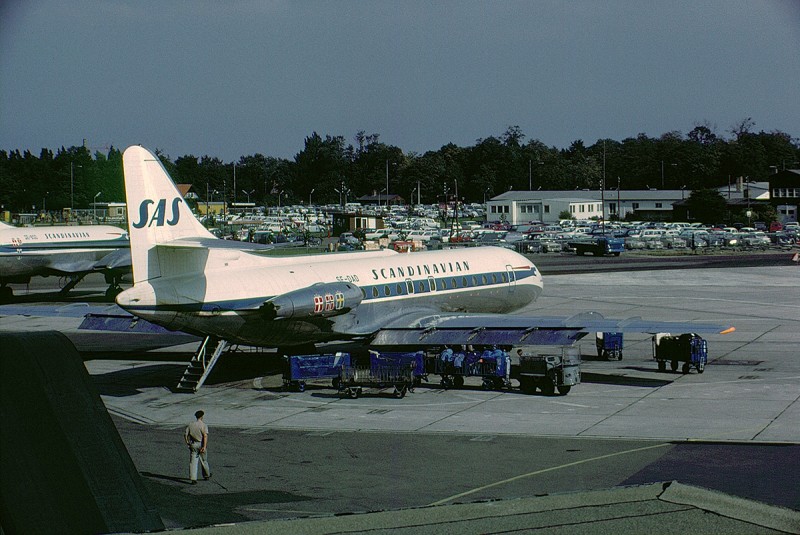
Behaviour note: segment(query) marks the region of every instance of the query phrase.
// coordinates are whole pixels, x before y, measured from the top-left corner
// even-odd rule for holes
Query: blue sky
[[[351,144],[357,131],[380,134],[380,140],[409,152],[435,150],[451,142],[465,147],[517,124],[527,137],[562,149],[579,138],[589,145],[602,138],[622,139],[644,133],[652,137],[676,130],[686,133],[698,124],[706,124],[725,137],[732,126],[751,116],[757,130],[778,130],[800,137],[800,2],[795,0],[597,1],[330,1],[160,1],[82,0],[74,1],[10,1],[0,8],[0,150],[54,148],[85,143],[92,148],[138,144],[178,157],[187,154],[216,156],[228,161],[254,152],[292,159],[312,132],[344,136]]]

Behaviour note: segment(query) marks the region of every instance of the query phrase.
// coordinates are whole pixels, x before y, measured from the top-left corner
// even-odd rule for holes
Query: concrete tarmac
[[[529,312],[550,315],[569,315],[592,309],[607,316],[729,323],[737,327],[733,334],[707,336],[710,360],[704,374],[658,373],[649,336],[626,334],[623,361],[596,360],[593,337],[578,343],[584,356],[583,382],[563,397],[528,396],[515,391],[484,391],[470,379],[464,389],[442,390],[435,377],[401,400],[385,392],[367,392],[359,399],[340,399],[324,381],[300,393],[282,391],[280,375],[268,373],[234,379],[238,362],[255,358],[227,354],[222,366],[229,369],[194,394],[172,394],[186,361],[116,360],[98,358],[86,364],[168,528],[320,516],[330,520],[327,531],[371,529],[376,517],[357,514],[346,527],[329,515],[386,510],[416,511],[426,531],[492,532],[485,524],[438,524],[440,515],[492,516],[481,508],[486,500],[503,500],[492,510],[514,518],[514,506],[557,509],[560,518],[545,521],[512,525],[497,519],[497,530],[541,529],[547,531],[671,532],[672,527],[694,526],[684,531],[800,532],[800,363],[796,351],[800,337],[800,268],[795,266],[719,268],[550,275],[544,265],[545,291]],[[215,476],[190,487],[182,429],[201,408],[211,429],[209,457]],[[574,502],[576,492],[602,492],[606,520],[568,516],[588,509],[553,506]],[[661,510],[665,481],[695,497],[677,509]],[[307,524],[257,524],[259,530],[327,532],[309,519]],[[641,492],[646,498],[631,500],[626,492]],[[447,509],[457,502],[475,510]],[[761,511],[740,519],[751,506]],[[762,518],[781,518],[781,524],[771,524]],[[598,494],[581,494],[589,504]],[[386,521],[383,530],[398,527]]]
[[[737,326],[733,334],[707,336],[710,360],[704,374],[657,372],[649,335],[626,335],[622,361],[597,360],[593,337],[578,343],[584,356],[583,381],[566,396],[523,395],[517,391],[483,391],[476,380],[468,380],[464,389],[441,390],[435,377],[401,400],[386,392],[367,392],[359,399],[341,399],[327,383],[310,384],[305,393],[283,391],[279,374],[267,374],[248,379],[213,381],[193,395],[171,393],[185,363],[95,360],[86,363],[168,526],[177,527],[423,507],[548,496],[670,481],[768,505],[765,515],[788,514],[789,526],[800,527],[800,366],[796,351],[800,337],[800,269],[793,266],[561,275],[545,276],[545,292],[529,312],[561,316],[592,309],[610,317],[642,317],[679,321],[716,321]],[[196,409],[204,409],[211,429],[210,461],[215,471],[212,480],[188,487],[186,456],[179,437]],[[733,531],[757,531],[767,525],[743,525]],[[720,530],[729,514],[717,511]],[[635,506],[621,517],[642,516]],[[650,529],[640,521],[630,533]],[[225,365],[236,367],[230,354]]]

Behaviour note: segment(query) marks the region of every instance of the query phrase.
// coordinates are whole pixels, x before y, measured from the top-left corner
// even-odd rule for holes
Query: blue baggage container
[[[441,385],[445,388],[452,386],[463,387],[465,377],[481,377],[485,379],[483,385],[485,389],[501,388],[507,385],[510,372],[510,359],[508,353],[500,349],[487,349],[483,352],[471,351],[454,351],[448,348],[437,357],[435,365],[435,372],[442,377]]]
[[[331,379],[334,387],[338,387],[338,380],[343,366],[350,366],[351,362],[349,353],[338,352],[334,354],[312,355],[299,355],[287,357],[287,365],[284,375],[284,387],[304,392],[306,381],[312,379]]]
[[[412,374],[415,379],[427,379],[425,367],[425,356],[423,351],[411,352],[381,352],[370,350],[370,367],[374,370],[385,367],[400,368],[404,367],[413,368]]]
[[[617,332],[598,332],[596,336],[596,345],[598,357],[609,359],[613,359],[622,360],[623,356],[622,350],[623,348],[623,333]]]

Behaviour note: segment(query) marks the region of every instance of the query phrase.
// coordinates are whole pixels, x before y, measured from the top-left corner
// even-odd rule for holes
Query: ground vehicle
[[[611,332],[596,332],[596,345],[598,357],[604,358],[609,360],[613,359],[622,360],[623,356],[623,333]]]
[[[682,373],[687,374],[694,366],[699,373],[703,373],[707,358],[707,341],[696,334],[689,333],[678,336],[672,336],[668,333],[659,333],[653,336],[653,355],[658,364],[659,371],[666,371],[666,362],[670,362],[671,371],[677,371],[678,363],[682,362]]]
[[[306,385],[306,381],[312,379],[332,379],[332,385],[337,389],[342,366],[350,366],[350,354],[338,352],[334,354],[290,356],[286,358],[286,366],[284,370],[283,379],[284,388],[304,392]]]
[[[569,247],[575,249],[577,255],[584,255],[589,252],[595,256],[602,256],[607,254],[611,254],[618,257],[624,250],[624,240],[620,238],[612,238],[602,237],[588,240],[578,240],[569,242]]]
[[[517,379],[520,383],[520,388],[524,393],[533,394],[538,388],[545,395],[553,395],[557,389],[559,395],[566,395],[574,385],[580,383],[580,354],[577,348],[562,348],[562,355],[521,355],[519,365],[515,369],[512,377]]]

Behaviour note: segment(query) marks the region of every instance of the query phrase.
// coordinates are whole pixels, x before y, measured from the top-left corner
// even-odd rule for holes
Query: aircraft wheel
[[[557,389],[560,395],[567,395],[570,391],[572,386],[568,385],[558,385]]]
[[[678,368],[678,361],[676,360],[672,360],[670,363],[670,367],[673,372],[677,370]]]

